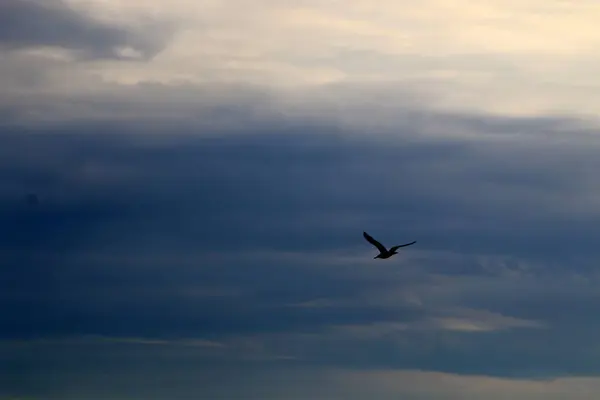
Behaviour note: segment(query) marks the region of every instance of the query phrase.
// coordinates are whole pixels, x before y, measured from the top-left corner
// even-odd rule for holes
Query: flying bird
[[[363,235],[366,240],[377,248],[381,253],[373,258],[375,259],[379,258],[381,259],[385,259],[389,258],[395,254],[397,254],[397,248],[408,246],[413,244],[417,242],[415,241],[410,243],[394,246],[389,249],[389,250],[383,245],[372,237],[366,232],[363,232]]]

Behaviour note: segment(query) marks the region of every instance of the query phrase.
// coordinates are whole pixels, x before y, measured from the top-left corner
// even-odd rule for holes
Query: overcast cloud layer
[[[6,1],[0,5],[0,207],[0,396],[30,396],[47,399],[113,398],[334,399],[593,399],[599,380],[600,293],[596,259],[600,258],[600,191],[597,180],[600,139],[596,132],[595,19],[600,11],[595,2],[527,1],[443,2],[370,2],[172,1],[25,1]],[[374,260],[375,249],[361,238],[364,229],[388,245],[418,241],[390,260]]]

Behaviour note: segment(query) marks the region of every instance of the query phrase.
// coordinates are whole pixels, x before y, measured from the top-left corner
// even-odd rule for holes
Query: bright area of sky
[[[593,0],[383,0],[376,2],[364,0],[3,0],[0,4],[0,246],[0,400],[21,396],[42,399],[242,399],[246,400],[365,399],[451,400],[456,399],[574,400],[595,399],[599,390],[600,285],[597,262],[600,256],[600,137],[598,131],[600,100],[600,2]],[[418,241],[388,260],[374,260],[377,251],[361,237],[364,229],[387,246]]]

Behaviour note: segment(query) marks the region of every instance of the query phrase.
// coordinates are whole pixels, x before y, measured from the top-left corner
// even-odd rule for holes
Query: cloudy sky
[[[600,141],[599,4],[596,0],[418,0],[277,0],[1,0],[0,19],[0,399],[149,399],[332,400],[593,399],[600,388],[600,245]],[[377,251],[362,238],[363,229],[388,245],[418,241],[389,260],[374,260]]]

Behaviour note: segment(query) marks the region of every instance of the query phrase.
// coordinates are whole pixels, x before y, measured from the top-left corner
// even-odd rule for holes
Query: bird
[[[376,240],[366,232],[363,232],[363,235],[366,240],[377,248],[381,253],[373,258],[375,259],[379,258],[381,259],[385,259],[389,258],[395,254],[397,254],[397,248],[408,246],[413,244],[417,242],[415,241],[405,244],[399,245],[391,247],[389,250],[386,247]]]

